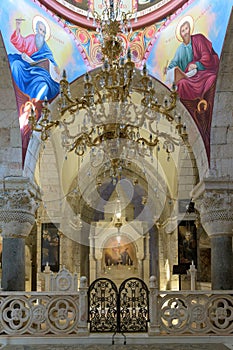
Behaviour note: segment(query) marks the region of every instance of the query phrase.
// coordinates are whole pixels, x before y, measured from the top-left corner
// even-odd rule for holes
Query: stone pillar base
[[[225,236],[211,236],[211,262],[212,290],[233,290],[233,276],[232,263],[233,259],[232,246],[232,236]]]
[[[25,243],[24,238],[3,238],[2,261],[2,289],[6,291],[25,291]]]

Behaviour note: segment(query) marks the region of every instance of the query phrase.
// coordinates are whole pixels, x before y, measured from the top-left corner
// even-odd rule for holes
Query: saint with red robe
[[[211,43],[204,35],[200,34],[191,35],[191,26],[189,21],[186,21],[180,25],[179,34],[183,41],[177,50],[174,57],[171,61],[167,68],[168,71],[173,68],[177,68],[183,72],[184,72],[176,82],[180,99],[193,100],[197,98],[202,99],[205,94],[215,83],[219,66],[219,59],[217,54],[214,50]]]

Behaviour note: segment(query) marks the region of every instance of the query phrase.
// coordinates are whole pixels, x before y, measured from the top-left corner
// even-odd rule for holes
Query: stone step
[[[169,343],[160,343],[158,344],[128,344],[124,345],[120,344],[111,345],[101,344],[86,344],[60,345],[56,344],[46,345],[47,344],[41,345],[7,345],[0,348],[2,350],[226,350],[230,348],[222,344],[195,344],[173,343],[175,344]]]

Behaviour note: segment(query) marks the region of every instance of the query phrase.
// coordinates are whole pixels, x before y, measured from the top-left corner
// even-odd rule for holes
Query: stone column
[[[193,199],[195,203],[195,206],[199,212],[202,225],[209,236],[211,241],[211,275],[212,289],[218,290],[222,289],[229,290],[233,288],[233,256],[232,247],[233,225],[233,182],[225,179],[212,179],[208,178],[198,185],[193,192]]]
[[[95,257],[95,244],[94,233],[93,229],[90,233],[89,242],[90,249],[89,258],[89,276],[90,284],[95,280],[97,275],[96,274],[97,265]],[[82,245],[81,250],[81,255],[83,252],[84,248]],[[84,270],[81,270],[81,274],[83,271]],[[82,275],[84,275],[83,273]]]
[[[158,231],[156,226],[154,225],[150,231],[150,276],[154,275],[155,277],[159,268],[158,265]]]
[[[36,280],[37,278],[36,289],[37,291],[41,291],[44,290],[44,281],[42,277],[43,275],[41,269],[41,254],[37,254],[36,259],[37,271]],[[37,216],[36,224],[37,226],[37,251],[41,252],[42,247],[41,246],[41,226],[42,228],[41,217],[38,209]]]
[[[144,237],[145,253],[145,255],[143,263],[143,277],[145,282],[147,283],[149,282],[150,272],[150,251],[149,247],[150,241],[150,236],[148,232]]]
[[[80,278],[79,297],[79,322],[78,327],[79,331],[79,335],[87,336],[89,334],[88,327],[88,322],[87,324],[88,316],[88,298],[87,294],[88,292],[87,279],[85,276],[81,276]]]
[[[0,195],[0,224],[2,232],[3,241],[2,260],[2,288],[6,291],[21,291],[25,290],[25,238],[30,232],[35,221],[35,216],[34,214],[37,207],[35,200],[35,196],[29,188],[29,179],[22,177],[10,177],[5,179],[3,192]]]
[[[63,243],[64,239],[64,235],[59,229],[58,233],[60,240],[59,256],[59,270],[61,269],[64,264],[63,263],[63,249],[64,251]]]
[[[149,300],[149,314],[150,322],[148,335],[153,336],[159,335],[160,331],[159,316],[159,308],[158,297],[159,295],[158,282],[155,276],[151,276],[149,282],[150,289]]]
[[[25,291],[25,243],[24,238],[20,237],[16,237],[17,233],[13,235],[7,237],[3,236],[2,253],[2,289],[5,291]]]
[[[212,289],[232,290],[233,286],[233,272],[232,274],[233,267],[232,263],[233,259],[232,250],[232,237],[227,235],[222,235],[218,236],[211,236],[211,267],[212,285]]]

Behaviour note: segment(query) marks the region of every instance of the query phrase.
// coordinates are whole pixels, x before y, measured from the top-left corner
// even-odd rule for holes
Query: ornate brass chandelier
[[[110,0],[110,2],[104,2],[104,8],[101,15],[95,12],[92,13],[93,22],[96,26],[101,43],[103,66],[93,72],[87,72],[84,76],[83,93],[81,97],[72,98],[65,70],[60,82],[59,119],[53,121],[47,100],[44,101],[40,119],[36,121],[35,112],[32,108],[29,122],[33,130],[41,133],[41,138],[44,142],[49,136],[52,129],[59,125],[61,129],[62,145],[68,153],[73,151],[79,156],[83,156],[89,153],[92,166],[96,166],[110,161],[113,171],[123,165],[125,159],[131,159],[136,155],[153,158],[154,147],[162,145],[169,156],[175,150],[175,146],[187,140],[186,128],[181,121],[181,117],[175,115],[177,95],[175,84],[169,93],[169,97],[163,97],[163,101],[159,102],[155,92],[154,80],[149,75],[145,63],[141,71],[135,68],[130,49],[124,46],[121,33],[131,30],[131,18],[136,18],[136,13],[125,13],[120,10],[119,1]],[[165,122],[176,130],[177,136],[172,136],[170,132],[160,131],[158,126],[161,121]]]

